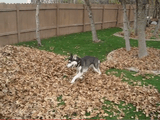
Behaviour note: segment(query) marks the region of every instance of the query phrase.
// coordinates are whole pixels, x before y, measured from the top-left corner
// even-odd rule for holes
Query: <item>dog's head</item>
[[[74,57],[71,53],[70,55],[70,59],[69,57],[67,66],[68,68],[72,67],[76,67],[78,65],[79,61],[80,57],[79,59],[75,54]]]

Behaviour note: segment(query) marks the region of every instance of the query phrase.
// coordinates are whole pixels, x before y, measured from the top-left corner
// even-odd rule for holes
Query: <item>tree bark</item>
[[[149,16],[153,18],[154,6],[154,1],[152,0],[150,2],[150,11]]]
[[[157,16],[157,2],[156,4],[157,0],[155,0],[154,12],[153,13],[153,18],[156,18]]]
[[[157,7],[158,11],[158,24],[157,24],[154,32],[153,35],[156,36],[156,34],[158,31],[160,27],[160,4],[158,0],[156,0],[156,2],[158,9]]]
[[[36,37],[38,44],[38,46],[42,46],[40,37],[39,28],[39,10],[40,4],[40,0],[37,0],[36,14]]]
[[[134,19],[134,33],[137,37],[138,33],[137,26],[138,22],[137,24],[138,14],[138,0],[136,0],[136,7],[134,11],[134,16],[135,14]]]
[[[95,25],[92,12],[91,10],[91,6],[89,0],[85,0],[85,3],[87,7],[89,18],[91,23],[92,37],[93,41],[96,42],[100,42],[100,40],[98,40],[97,33],[95,27]]]
[[[147,5],[143,4],[143,0],[138,0],[138,20],[137,18],[138,22],[138,49],[139,47],[138,54],[139,58],[140,58],[144,57],[148,55],[147,50],[145,36],[145,31],[146,21],[145,23],[146,19],[146,6]]]
[[[157,24],[154,32],[153,34],[155,37],[160,27],[160,18],[158,18],[158,24]]]
[[[129,27],[127,15],[126,5],[126,1],[124,0],[122,0],[123,12],[123,26],[124,36],[126,48],[127,51],[130,51],[131,47],[130,46],[129,35],[130,37],[129,28]]]

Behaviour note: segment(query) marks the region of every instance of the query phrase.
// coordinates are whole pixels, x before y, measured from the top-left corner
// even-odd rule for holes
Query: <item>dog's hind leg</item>
[[[99,65],[97,64],[95,64],[92,66],[95,72],[99,73],[100,76],[101,72],[99,68]]]
[[[94,71],[98,73],[99,73],[100,76],[101,72],[99,68],[98,69],[93,66]]]
[[[99,75],[100,73],[101,75],[101,72],[98,66]]]

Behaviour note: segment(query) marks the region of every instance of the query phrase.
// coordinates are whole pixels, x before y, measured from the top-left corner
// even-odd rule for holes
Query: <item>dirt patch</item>
[[[126,104],[131,103],[136,106],[136,110],[143,110],[146,116],[157,116],[153,113],[158,112],[160,115],[160,106],[156,107],[156,104],[160,102],[160,97],[158,91],[152,86],[133,86],[129,85],[125,82],[122,82],[120,78],[116,77],[113,75],[106,75],[105,73],[108,68],[109,70],[109,63],[105,61],[102,63],[100,68],[102,72],[102,76],[97,74],[92,71],[87,72],[82,80],[77,80],[74,85],[70,83],[71,78],[75,75],[75,70],[66,68],[67,60],[65,62],[66,56],[61,56],[50,52],[42,51],[36,49],[24,47],[20,47],[12,46],[8,45],[0,49],[0,98],[0,116],[4,119],[8,118],[27,119],[36,118],[41,119],[62,118],[66,118],[66,116],[73,118],[87,118],[85,111],[90,112],[91,116],[88,117],[96,116],[98,113],[100,117],[107,116],[102,109],[103,101],[104,96],[106,100],[112,101],[118,104],[121,101],[125,101]],[[117,109],[120,113],[117,118],[123,118],[124,114],[123,111],[118,108]],[[62,100],[64,101],[64,105],[59,105],[60,101],[57,101],[57,97],[62,96]]]
[[[146,40],[150,41],[149,40],[153,41],[151,40],[156,41],[160,41],[160,35],[159,37],[160,29],[158,31],[156,35],[154,36],[153,34],[155,30],[156,25],[151,25],[148,27],[146,27],[146,31],[145,32],[146,36]],[[133,39],[138,39],[138,36],[134,35],[133,29],[133,25],[132,24],[131,29],[130,38]],[[119,34],[119,38],[120,37],[124,36],[124,32],[122,31],[115,34],[118,36]]]

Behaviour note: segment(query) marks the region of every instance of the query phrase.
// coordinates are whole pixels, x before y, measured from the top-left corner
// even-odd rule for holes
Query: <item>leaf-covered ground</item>
[[[146,86],[145,85],[141,86],[136,85],[134,86],[130,85],[126,82],[123,82],[121,78],[114,75],[106,75],[106,70],[111,69],[107,61],[102,62],[100,68],[102,72],[102,75],[99,75],[90,70],[84,77],[83,80],[77,80],[74,84],[70,84],[70,81],[75,74],[75,70],[66,68],[67,61],[65,56],[58,55],[51,52],[44,51],[32,48],[25,47],[19,46],[21,47],[12,46],[8,45],[0,49],[0,89],[1,87],[0,96],[0,118],[13,118],[22,119],[39,118],[43,119],[54,118],[89,118],[97,116],[97,114],[102,118],[109,115],[101,108],[108,107],[108,110],[114,109],[119,112],[114,112],[112,116],[117,116],[117,119],[121,119],[125,116],[125,112],[117,106],[113,105],[111,109],[109,104],[104,106],[105,100],[110,101],[116,104],[121,104],[121,100],[125,102],[121,106],[132,103],[136,108],[136,112],[142,110],[146,116],[159,118],[160,110],[160,106],[157,105],[160,103],[160,95],[157,89],[155,89],[152,85]],[[90,114],[90,116],[86,116],[86,112]],[[59,98],[57,101],[57,97]]]
[[[152,40],[156,39],[160,41],[160,34],[159,36],[160,30],[157,31],[156,35],[154,35],[154,30],[155,32],[156,25],[150,25],[148,28],[147,26],[145,31],[146,39],[150,40],[148,39]],[[130,32],[130,37],[133,38],[138,39],[138,36],[135,35],[133,29],[134,31],[134,28],[132,24],[131,26],[131,31],[130,29],[131,34]],[[122,31],[123,32],[119,32],[118,34],[124,36],[124,32]]]
[[[136,47],[132,48],[131,49],[131,50],[127,52],[125,48],[123,48],[116,50],[113,51],[107,55],[108,61],[109,66],[112,67],[120,69],[124,69],[128,68],[133,67],[137,69],[142,72],[145,71],[143,72],[148,72],[148,73],[153,71],[157,71],[157,75],[159,73],[160,75],[160,49],[151,48],[147,48],[148,56],[144,57],[140,59],[138,57],[138,48]]]

